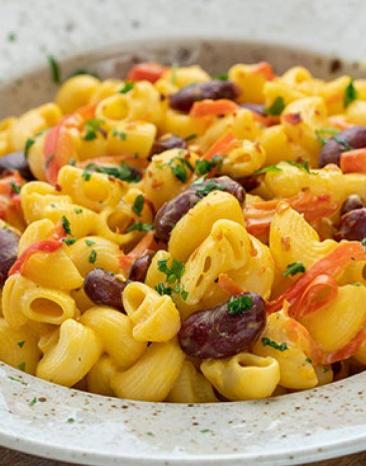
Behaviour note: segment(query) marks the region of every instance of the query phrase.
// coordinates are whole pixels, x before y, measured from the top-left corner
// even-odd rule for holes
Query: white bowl
[[[366,43],[359,44],[366,8],[362,1],[352,1],[353,11],[349,10],[349,2],[327,1],[258,2],[233,0],[229,2],[189,0],[182,5],[175,2],[161,0],[154,4],[155,11],[151,12],[152,2],[139,0],[132,4],[115,0],[98,1],[80,0],[76,3],[70,0],[56,1],[33,1],[31,13],[28,2],[13,0],[1,6],[1,34],[17,32],[16,42],[2,41],[0,47],[0,117],[13,113],[17,114],[29,107],[50,99],[55,90],[45,64],[45,54],[51,53],[62,59],[62,68],[65,76],[74,69],[86,67],[105,76],[123,73],[135,59],[150,59],[179,64],[197,62],[214,73],[223,72],[231,63],[269,60],[279,72],[292,64],[302,64],[310,68],[316,75],[329,76],[330,70],[337,68],[338,73],[351,72],[356,75],[362,75],[362,57],[366,50]],[[366,391],[366,372],[323,387],[262,401],[200,405],[134,402],[98,396],[63,388],[24,374],[0,363],[0,445],[55,459],[93,465],[188,465],[278,465],[303,463],[355,452],[364,449],[366,438],[366,412],[364,398]]]

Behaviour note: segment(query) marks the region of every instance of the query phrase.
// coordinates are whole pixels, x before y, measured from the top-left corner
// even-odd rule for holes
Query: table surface
[[[70,463],[61,462],[44,459],[24,454],[0,447],[0,458],[2,458],[1,466],[71,466]],[[362,466],[366,464],[366,452],[342,457],[337,459],[321,461],[321,462],[312,463],[307,466]]]

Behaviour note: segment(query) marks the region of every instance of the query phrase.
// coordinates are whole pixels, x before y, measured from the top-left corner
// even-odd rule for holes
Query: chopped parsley
[[[20,370],[23,371],[25,371],[26,367],[26,363],[25,362],[21,362],[23,363],[21,363],[16,367]]]
[[[32,146],[34,145],[35,141],[34,139],[30,138],[29,137],[26,141],[24,151],[24,155],[26,159],[27,159],[29,155],[29,151]]]
[[[25,342],[23,339],[22,341],[18,341],[17,344],[19,348],[23,348],[25,343]]]
[[[84,140],[89,141],[95,140],[97,137],[98,132],[100,132],[101,126],[104,123],[102,119],[89,119],[85,124],[85,132],[83,138]]]
[[[276,165],[270,165],[265,167],[264,167],[255,171],[253,174],[254,175],[259,175],[272,172],[281,172],[282,170],[281,168]]]
[[[35,397],[27,404],[31,407],[34,406],[37,402],[37,398]]]
[[[82,174],[82,178],[86,181],[90,181],[92,174],[88,170],[87,168],[83,170]]]
[[[357,99],[358,95],[358,93],[355,87],[354,86],[353,79],[351,78],[349,83],[345,89],[344,93],[343,102],[344,107],[347,108],[353,101]]]
[[[137,216],[141,216],[142,211],[144,206],[145,200],[144,196],[141,194],[139,194],[135,199],[133,204],[132,209],[136,214]]]
[[[156,435],[152,432],[150,431],[149,431],[145,433],[147,434],[146,435],[153,437]]]
[[[228,74],[229,73],[223,73],[221,74],[220,74],[216,76],[215,77],[216,80],[227,81],[229,79]]]
[[[311,172],[308,161],[301,162],[291,161],[293,160],[288,160],[285,162],[304,171],[309,174],[315,174],[315,172]]]
[[[284,97],[278,96],[274,101],[268,108],[264,109],[264,113],[268,115],[276,116],[281,114],[285,107],[285,102],[283,98]]]
[[[10,42],[15,42],[17,38],[16,33],[14,32],[9,32],[7,35],[7,41]]]
[[[204,197],[207,195],[211,192],[216,190],[220,190],[223,191],[224,187],[215,181],[214,180],[210,180],[206,183],[201,182],[192,184],[196,188],[196,192],[200,197]]]
[[[83,211],[83,209],[81,208],[75,208],[74,211],[77,215],[81,214]]]
[[[325,373],[329,372],[330,368],[328,367],[324,367],[323,369],[323,373]]]
[[[75,419],[71,417],[67,419],[66,422],[70,424],[75,422]]]
[[[312,364],[312,359],[308,357],[305,359],[305,363],[306,362],[310,364]]]
[[[339,132],[340,131],[334,128],[322,128],[320,129],[315,130],[316,137],[319,142],[323,145],[325,145],[331,137],[337,135]]]
[[[144,232],[148,232],[152,230],[153,229],[153,225],[148,223],[137,222],[133,222],[127,229],[127,231],[128,233],[134,231]]]
[[[286,277],[292,276],[297,274],[298,273],[303,273],[305,272],[305,268],[303,264],[299,262],[293,262],[295,263],[288,264],[286,269],[283,273],[283,276]]]
[[[202,176],[210,172],[213,168],[217,168],[220,169],[222,165],[223,161],[222,157],[218,155],[216,155],[210,160],[197,160],[197,161],[195,165],[195,173],[201,176]]]
[[[172,295],[173,293],[177,294],[181,296],[183,300],[186,300],[188,296],[188,292],[181,287],[180,281],[184,273],[185,268],[183,263],[175,259],[173,259],[171,267],[168,266],[168,260],[158,260],[158,270],[166,275],[166,282],[171,286],[167,286],[163,283],[158,283],[155,288],[157,292],[161,295]]]
[[[88,259],[89,263],[93,264],[95,263],[97,258],[97,254],[96,250],[92,249],[89,255]]]
[[[9,379],[16,382],[21,383],[23,385],[28,385],[22,378],[21,376],[8,376],[8,380]]]
[[[277,350],[282,352],[288,349],[288,346],[286,342],[280,343],[280,344],[273,340],[267,337],[263,337],[261,341],[264,347],[265,346],[269,346]]]
[[[64,244],[68,245],[69,246],[73,244],[78,240],[75,238],[69,237],[71,238],[65,238],[62,240]]]
[[[92,247],[91,246],[95,245],[95,241],[89,239],[85,239],[85,243],[88,247]]]
[[[243,295],[239,296],[231,296],[231,297],[228,303],[228,313],[233,316],[237,315],[241,315],[244,311],[249,310],[253,307],[253,300],[252,296],[248,295]]]
[[[10,181],[10,186],[12,190],[13,193],[18,194],[19,194],[21,190],[21,186],[16,183],[13,180],[11,183]]]
[[[127,93],[133,89],[135,85],[135,83],[130,81],[126,81],[124,84],[124,85],[118,92],[122,94],[126,94]]]
[[[127,133],[113,129],[111,135],[121,140],[127,140]]]
[[[188,135],[185,139],[186,142],[188,142],[196,138],[197,136],[197,134],[192,134]]]
[[[175,157],[169,161],[168,165],[170,168],[173,174],[177,179],[183,183],[185,183],[188,179],[189,173],[188,171],[189,169],[192,173],[194,170],[192,166],[189,161],[182,157]]]
[[[66,234],[71,234],[71,231],[70,222],[66,216],[62,216],[61,219],[62,226]]]
[[[208,433],[212,432],[212,430],[207,428],[203,429],[201,429],[200,432],[203,433]]]
[[[135,182],[140,181],[141,177],[139,173],[131,168],[123,162],[118,166],[100,166],[93,163],[89,163],[85,168],[83,174],[83,178],[87,181],[90,179],[92,171],[110,176],[118,179],[122,181],[131,182]],[[88,179],[85,179],[86,175],[88,175]]]
[[[47,57],[50,69],[52,79],[54,83],[59,84],[61,83],[61,74],[60,67],[54,56],[50,55],[47,56],[49,57]]]

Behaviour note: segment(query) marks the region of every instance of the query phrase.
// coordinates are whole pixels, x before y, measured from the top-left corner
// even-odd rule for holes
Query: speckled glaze
[[[182,2],[155,0],[153,9],[150,0],[77,0],[32,0],[32,9],[24,0],[0,1],[0,116],[19,113],[52,97],[56,89],[49,78],[46,56],[49,52],[62,62],[64,78],[77,68],[86,68],[104,77],[122,75],[133,62],[149,59],[181,64],[198,62],[213,73],[220,73],[237,61],[252,62],[267,59],[280,71],[293,64],[303,64],[321,77],[348,72],[358,76],[364,74],[362,61],[366,56],[366,42],[359,39],[366,15],[366,4],[361,0],[284,1],[230,0],[186,0]],[[205,465],[217,466],[258,465],[274,466],[303,463],[346,454],[364,449],[366,444],[366,372],[324,387],[262,401],[208,405],[181,405],[134,402],[97,396],[47,383],[0,364],[0,445],[46,457],[83,464],[136,466]],[[15,33],[15,41],[8,41],[9,33]]]

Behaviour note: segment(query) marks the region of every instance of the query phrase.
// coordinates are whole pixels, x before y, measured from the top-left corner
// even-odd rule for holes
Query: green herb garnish
[[[228,74],[229,73],[224,73],[217,75],[214,79],[223,81],[227,81],[229,79]]]
[[[11,188],[13,193],[18,194],[19,194],[21,190],[21,186],[20,186],[16,183],[13,181],[10,182],[10,186]]]
[[[85,243],[88,247],[92,247],[91,246],[95,245],[95,241],[89,239],[85,239]]]
[[[93,264],[95,263],[97,258],[97,254],[96,250],[92,249],[89,255],[88,259],[89,263]]]
[[[144,206],[145,199],[143,195],[141,194],[135,198],[132,208],[132,210],[137,214],[135,215],[141,216],[142,211]]]
[[[148,232],[152,230],[153,229],[153,225],[151,224],[139,222],[133,222],[127,229],[127,231],[128,233],[134,231],[144,232]]]
[[[88,169],[86,168],[85,168],[82,173],[82,178],[86,181],[90,181],[92,175]]]
[[[309,174],[316,174],[315,172],[311,172],[310,167],[308,161],[300,162],[293,161],[289,160],[286,161],[286,163],[304,171]]]
[[[159,283],[155,288],[159,294],[164,295],[164,294],[171,295],[174,293],[180,295],[184,301],[188,296],[188,292],[180,285],[180,281],[184,273],[185,268],[183,263],[175,259],[173,259],[171,267],[168,266],[168,260],[158,260],[158,270],[166,275],[166,281],[171,286],[167,286],[163,283]]]
[[[231,297],[228,303],[228,313],[233,316],[237,315],[241,315],[244,311],[249,310],[253,307],[253,300],[252,296],[248,295],[243,295],[239,296],[231,296]]]
[[[95,140],[97,137],[97,135],[101,128],[101,126],[104,122],[103,120],[99,119],[91,119],[85,122],[85,132],[83,138],[84,140],[89,141]]]
[[[255,171],[253,174],[254,175],[259,175],[272,172],[282,172],[282,169],[276,165],[271,165],[264,167]]]
[[[288,264],[286,269],[283,273],[283,276],[286,277],[292,276],[297,274],[298,273],[303,273],[305,272],[305,268],[303,264],[299,262],[293,262],[295,263]]]
[[[312,364],[312,359],[308,357],[305,359],[305,363],[306,362],[310,364]]]
[[[281,114],[285,107],[285,102],[283,98],[284,97],[278,96],[274,101],[268,108],[264,109],[264,113],[268,114],[269,115],[276,116]]]
[[[177,179],[183,183],[185,183],[188,179],[189,174],[188,170],[190,170],[192,173],[194,170],[192,166],[189,161],[182,157],[173,157],[175,158],[171,159],[167,165],[169,166],[172,172]]]
[[[84,173],[88,173],[90,180],[91,175],[91,171],[107,175],[118,179],[122,181],[131,182],[136,182],[140,181],[141,177],[139,173],[128,166],[122,162],[119,166],[100,166],[93,163],[89,163],[85,168]]]
[[[218,155],[216,155],[210,160],[197,160],[195,166],[195,173],[201,176],[202,176],[210,172],[213,168],[217,168],[220,169],[222,165],[223,161],[222,157]]]
[[[127,140],[127,133],[113,129],[111,135],[121,140]]]
[[[70,238],[65,238],[62,240],[64,244],[68,245],[69,246],[75,243],[77,240],[76,238],[68,237]]]
[[[75,419],[73,418],[69,418],[65,421],[70,424],[75,422]]]
[[[357,99],[358,95],[358,93],[355,87],[354,86],[353,79],[351,78],[349,83],[345,89],[344,93],[343,104],[346,109],[353,101]]]
[[[339,132],[340,131],[334,128],[324,128],[320,129],[314,130],[318,141],[323,145],[325,145],[331,137],[337,135]]]
[[[207,183],[199,182],[193,183],[193,185],[191,185],[198,189],[196,189],[196,193],[201,197],[205,197],[207,195],[211,192],[216,190],[220,190],[223,191],[224,189],[222,185],[213,180],[209,180]]]
[[[277,350],[282,352],[288,349],[288,346],[286,342],[280,343],[280,344],[273,340],[267,337],[263,337],[261,341],[264,347],[265,346],[269,346]]]
[[[35,397],[27,404],[31,407],[34,406],[37,402],[37,398]]]
[[[27,159],[29,155],[29,151],[32,146],[34,145],[35,141],[34,139],[30,138],[29,137],[26,141],[24,151],[24,155],[26,159]]]
[[[77,215],[81,214],[83,211],[83,209],[81,208],[75,208],[74,211]]]
[[[54,83],[60,84],[61,82],[61,74],[60,67],[54,56],[50,55],[47,56],[49,57],[47,57],[50,68],[51,76]]]
[[[66,216],[62,216],[61,219],[62,226],[66,234],[71,234],[71,231],[70,222]]]
[[[126,81],[124,84],[124,85],[118,92],[122,94],[125,94],[132,90],[134,88],[135,84],[134,82]]]
[[[17,344],[19,348],[23,348],[25,343],[25,342],[23,339],[22,341],[18,341]]]
[[[20,370],[23,371],[25,371],[26,367],[26,363],[25,362],[21,362],[23,363],[21,363],[16,367]]]
[[[197,134],[192,134],[188,135],[188,136],[184,138],[186,142],[188,142],[196,138],[197,136]]]
[[[21,378],[23,377],[17,376],[8,376],[8,380],[9,379],[16,382],[21,383],[21,384],[27,386],[25,385],[29,385]]]
[[[9,32],[7,35],[7,41],[10,42],[15,42],[17,37],[15,32]]]
[[[159,283],[155,286],[155,290],[161,295],[171,295],[173,291],[171,287],[167,287],[164,283]]]

